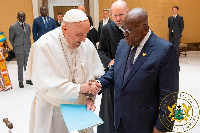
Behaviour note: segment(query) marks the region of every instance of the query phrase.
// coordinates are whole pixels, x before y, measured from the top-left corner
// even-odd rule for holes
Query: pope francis
[[[65,13],[63,20],[63,24],[59,27],[51,31],[44,35],[39,39],[32,45],[29,57],[26,76],[27,80],[31,78],[34,84],[34,88],[36,89],[36,94],[34,98],[31,110],[30,123],[30,133],[69,133],[64,121],[62,115],[60,108],[60,104],[83,104],[87,105],[87,110],[95,110],[95,107],[93,99],[89,97],[89,98],[84,95],[89,92],[93,93],[95,95],[99,92],[99,88],[101,88],[101,84],[94,82],[88,83],[89,81],[94,79],[104,74],[104,70],[96,50],[93,44],[86,37],[89,30],[90,26],[88,19],[85,13],[77,9],[72,9]],[[87,129],[87,133],[91,133],[94,131],[91,129]],[[78,132],[83,133],[83,130]]]

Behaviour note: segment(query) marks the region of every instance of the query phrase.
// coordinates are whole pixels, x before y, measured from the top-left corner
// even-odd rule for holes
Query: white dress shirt
[[[149,32],[147,34],[141,42],[137,48],[136,53],[134,57],[133,64],[134,64],[138,56],[142,50],[143,47],[146,42],[151,34],[151,30],[149,28]],[[132,50],[135,46],[134,46],[130,49]]]

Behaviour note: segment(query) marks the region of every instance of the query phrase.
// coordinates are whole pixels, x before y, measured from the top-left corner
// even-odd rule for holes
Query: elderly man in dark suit
[[[178,13],[179,8],[178,6],[174,6],[172,9],[173,13],[173,16],[170,16],[168,19],[169,36],[169,40],[176,48],[178,55],[179,53],[180,38],[182,37],[182,32],[184,28],[184,22],[183,17],[178,15],[177,13]]]
[[[17,15],[18,20],[19,21],[10,26],[9,33],[9,39],[13,47],[15,55],[16,55],[17,62],[18,68],[18,76],[19,86],[20,88],[24,88],[23,81],[23,67],[25,71],[26,69],[29,52],[31,47],[30,35],[31,33],[30,25],[24,22],[26,18],[25,13],[20,11]],[[32,85],[33,85],[32,81],[31,80],[27,80],[26,83]]]
[[[33,25],[32,29],[34,42],[36,42],[41,36],[54,29],[57,28],[56,23],[54,19],[48,16],[47,15],[48,11],[46,6],[41,6],[40,9],[41,16],[38,16],[40,17],[34,19],[33,24]]]
[[[109,23],[113,22],[112,21],[109,17],[110,13],[109,14],[109,9],[103,9],[103,21],[102,19],[99,23],[98,32],[100,38],[100,36],[102,27],[106,24]]]
[[[152,30],[149,29],[148,22],[148,14],[144,9],[140,8],[135,8],[130,11],[125,17],[123,21],[122,28],[125,38],[120,41],[116,54],[115,62],[114,63],[106,74],[99,79],[99,80],[102,85],[102,91],[110,85],[115,85],[114,94],[114,122],[115,128],[117,133],[162,133],[170,130],[168,128],[172,129],[173,124],[169,127],[166,128],[161,122],[159,118],[159,115],[168,117],[168,114],[165,114],[166,109],[162,106],[160,106],[161,101],[168,95],[174,92],[178,92],[179,77],[178,64],[178,56],[175,47],[169,42],[155,35]],[[170,101],[168,98],[166,102]]]

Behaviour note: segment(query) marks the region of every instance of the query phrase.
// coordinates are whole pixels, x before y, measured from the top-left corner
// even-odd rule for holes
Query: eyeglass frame
[[[133,31],[134,31],[138,29],[141,25],[147,25],[145,24],[139,24],[138,27],[137,27],[134,29],[130,31],[127,29],[125,29],[122,27],[119,28],[121,29],[123,33],[127,32],[129,36]]]

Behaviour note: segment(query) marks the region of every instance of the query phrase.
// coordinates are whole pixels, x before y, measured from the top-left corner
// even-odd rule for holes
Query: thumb
[[[91,107],[91,104],[87,104],[87,111],[89,111]]]

